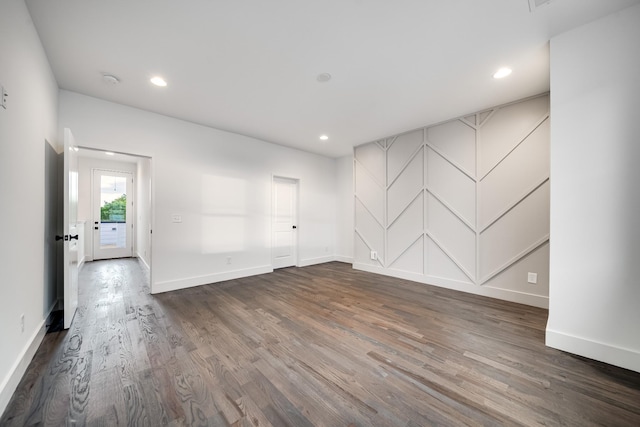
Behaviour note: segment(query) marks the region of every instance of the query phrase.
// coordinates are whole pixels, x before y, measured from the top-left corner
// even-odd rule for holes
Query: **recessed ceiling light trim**
[[[323,141],[325,141],[329,139],[330,138],[326,135],[324,134],[320,136],[319,139]]]
[[[500,79],[504,78],[508,76],[512,73],[512,69],[511,69],[507,67],[503,67],[499,69],[493,74],[493,78],[496,79]]]
[[[328,81],[332,78],[331,74],[327,73],[322,73],[317,76],[317,81],[321,83],[329,82]]]
[[[111,85],[115,85],[119,83],[120,81],[117,77],[109,74],[104,74],[102,78],[103,82],[106,84]]]
[[[150,79],[150,81],[151,83],[157,86],[161,87],[165,87],[167,86],[167,82],[162,77],[158,76],[155,76]]]

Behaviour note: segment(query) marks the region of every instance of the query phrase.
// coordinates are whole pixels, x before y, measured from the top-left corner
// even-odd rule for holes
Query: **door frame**
[[[293,266],[299,267],[299,241],[300,219],[299,198],[300,188],[300,180],[299,178],[282,175],[272,174],[271,177],[271,208],[270,225],[271,253],[271,261],[272,269],[274,266],[274,228],[275,206],[274,200],[275,194],[275,183],[277,180],[288,181],[295,185],[294,194],[295,199],[294,202],[294,220],[296,228],[293,239],[294,239],[294,262]]]
[[[136,182],[134,172],[114,169],[105,169],[99,168],[91,168],[91,189],[90,193],[91,201],[91,218],[92,246],[91,251],[93,260],[97,260],[115,258],[122,258],[133,257],[135,253],[135,238],[137,230],[136,221],[137,211],[135,203],[136,197]],[[102,172],[122,175],[126,175],[131,178],[131,196],[127,195],[127,202],[131,209],[127,208],[127,217],[130,221],[125,221],[126,225],[126,231],[130,239],[129,250],[129,254],[124,256],[108,257],[104,257],[96,258],[96,249],[100,243],[99,236],[96,236],[95,230],[96,220],[99,216],[96,197],[100,196],[96,192],[99,185],[95,180],[96,174]],[[102,231],[98,229],[98,234]]]

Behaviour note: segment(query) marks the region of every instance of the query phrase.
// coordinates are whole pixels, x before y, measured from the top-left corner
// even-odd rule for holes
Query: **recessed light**
[[[319,138],[320,140],[325,141],[329,139],[330,138],[326,135],[321,135]]]
[[[162,87],[166,87],[167,85],[167,83],[162,77],[156,76],[150,79],[151,83],[157,86]]]
[[[106,152],[104,154],[109,156],[113,156],[116,154],[112,152]]]
[[[512,73],[512,70],[510,68],[504,67],[498,70],[493,74],[493,78],[497,79],[501,79],[508,76]]]
[[[317,81],[322,83],[327,82],[332,78],[331,74],[327,73],[322,73],[317,76]]]
[[[119,79],[113,75],[105,74],[102,79],[105,84],[111,85],[115,85],[119,83]]]

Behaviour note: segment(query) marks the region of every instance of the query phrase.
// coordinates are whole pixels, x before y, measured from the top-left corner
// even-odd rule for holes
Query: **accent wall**
[[[355,210],[354,268],[541,307],[548,307],[549,211],[549,97],[547,94],[469,115],[356,147],[354,151]],[[529,283],[529,273],[537,274],[536,283]]]

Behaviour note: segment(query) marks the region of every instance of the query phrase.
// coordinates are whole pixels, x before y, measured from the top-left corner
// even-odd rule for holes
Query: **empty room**
[[[640,177],[640,55],[640,0],[455,0],[204,1],[2,0],[0,7],[0,190],[5,242],[0,253],[2,344],[0,355],[0,425],[289,426],[413,426],[503,425],[640,426]]]

